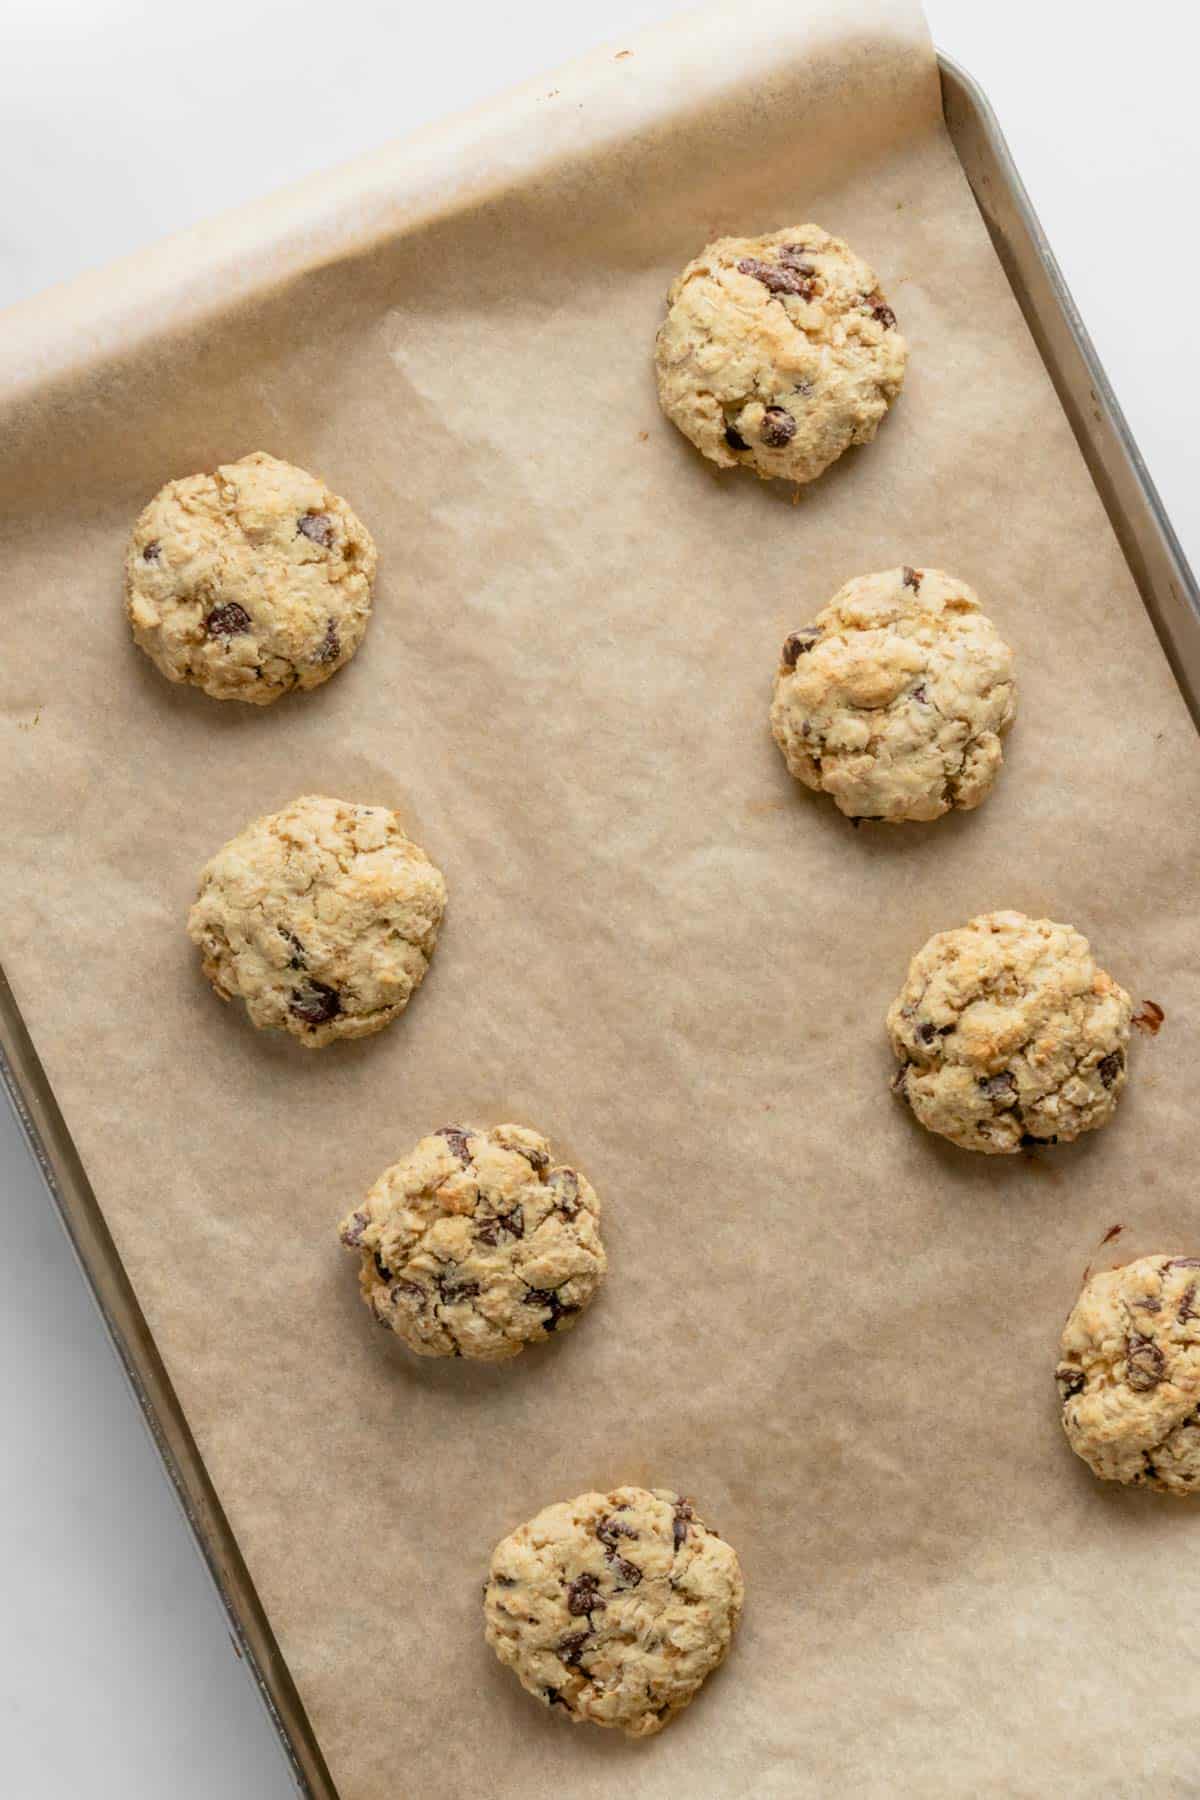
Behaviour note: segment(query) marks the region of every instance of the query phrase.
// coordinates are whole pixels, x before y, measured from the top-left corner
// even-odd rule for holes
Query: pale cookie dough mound
[[[772,729],[791,774],[811,788],[829,793],[846,816],[895,822],[934,819],[954,808],[973,809],[986,797],[1002,763],[1001,741],[1016,717],[1012,654],[966,584],[937,570],[906,567],[851,579],[809,625],[790,635],[783,646],[770,716]]]
[[[484,1592],[486,1638],[500,1660],[512,1668],[525,1688],[549,1707],[561,1706],[572,1719],[620,1729],[633,1738],[657,1733],[690,1702],[708,1675],[725,1659],[743,1604],[743,1582],[737,1554],[676,1493],[630,1486],[604,1494],[592,1492],[546,1508],[496,1546]]]
[[[1072,1448],[1099,1477],[1180,1495],[1196,1493],[1200,1474],[1200,1258],[1151,1256],[1093,1277],[1084,1287],[1063,1331],[1056,1377],[1063,1408],[1063,1426]]]
[[[1013,1153],[1032,1143],[1069,1141],[1109,1120],[1124,1084],[1132,1008],[1129,996],[1094,961],[1087,941],[1070,926],[998,911],[932,937],[912,960],[905,985],[888,1012],[887,1026],[893,1050],[902,1065],[893,1085],[923,1125],[965,1148],[992,1154]]]
[[[199,892],[188,918],[188,933],[202,953],[204,971],[222,999],[241,998],[255,1027],[286,1030],[310,1048],[377,1032],[401,1014],[427,971],[447,900],[443,874],[404,833],[395,814],[383,807],[359,806],[320,796],[305,796],[249,825],[213,857],[201,873]]]
[[[377,557],[373,540],[346,502],[305,471],[260,452],[207,473],[169,482],[138,518],[125,558],[126,608],[135,639],[169,680],[196,684],[211,696],[266,705],[296,687],[310,689],[326,681],[354,655],[367,628]]]
[[[668,314],[657,335],[655,356],[659,398],[664,412],[705,456],[722,467],[745,465],[764,478],[779,477],[801,483],[815,479],[850,446],[870,441],[902,384],[908,349],[873,272],[845,243],[810,223],[753,239],[723,238],[711,244],[678,277],[668,293]]]
[[[599,1231],[599,1200],[584,1175],[552,1163],[549,1143],[535,1132],[514,1124],[487,1130],[447,1126],[422,1139],[405,1159],[386,1170],[339,1229],[343,1244],[361,1254],[360,1289],[377,1322],[392,1329],[417,1354],[497,1361],[515,1357],[528,1344],[570,1327],[593,1298],[606,1272],[606,1258]]]

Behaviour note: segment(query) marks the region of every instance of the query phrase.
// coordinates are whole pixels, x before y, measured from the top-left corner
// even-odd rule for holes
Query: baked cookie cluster
[[[790,774],[852,820],[914,825],[978,807],[994,786],[1017,707],[1013,653],[968,584],[938,568],[906,564],[848,580],[818,613],[786,636],[776,671],[769,723]],[[870,443],[902,387],[909,350],[874,271],[843,241],[811,223],[710,244],[674,280],[654,351],[664,414],[716,467],[809,484],[854,446]],[[125,606],[135,640],[169,680],[260,706],[328,681],[361,647],[371,610],[376,546],[349,504],[304,470],[261,452],[164,486],[139,516],[125,557]],[[546,1507],[495,1546],[483,1595],[487,1643],[543,1706],[641,1739],[658,1732],[687,1705],[728,1652],[744,1603],[739,1557],[674,1490],[623,1486]],[[440,1126],[384,1171],[339,1227],[370,1316],[415,1355],[500,1364],[570,1330],[595,1298],[608,1270],[596,1190],[536,1129],[512,1124]],[[429,969],[447,903],[446,879],[390,809],[308,794],[244,827],[204,867],[187,927],[216,993],[242,1002],[249,1021],[314,1049],[379,1032],[403,1012]],[[898,1094],[920,1125],[965,1149],[996,1156],[1073,1140],[1110,1120],[1126,1083],[1133,1003],[1072,926],[997,910],[929,938],[886,1016]],[[1200,1257],[1150,1257],[1090,1279],[1065,1326],[1057,1375],[1070,1444],[1102,1478],[1189,1494],[1200,1481]]]

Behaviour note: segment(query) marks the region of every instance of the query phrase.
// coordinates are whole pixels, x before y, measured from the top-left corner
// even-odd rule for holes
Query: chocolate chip
[[[901,1066],[892,1079],[891,1084],[891,1091],[907,1104],[909,1104],[909,1099],[907,1091],[908,1064]]]
[[[673,1534],[674,1546],[677,1552],[688,1536],[689,1523],[694,1517],[694,1511],[690,1503],[683,1499],[676,1501],[674,1511]]]
[[[580,1193],[578,1176],[574,1171],[568,1168],[557,1169],[550,1177],[548,1184],[555,1194],[555,1206],[568,1219],[574,1218],[578,1213],[580,1205]]]
[[[341,647],[338,632],[334,621],[331,617],[328,622],[323,640],[314,654],[313,661],[320,665],[335,661],[340,654]]]
[[[896,324],[896,315],[890,306],[877,293],[865,297],[870,308],[871,316],[875,319],[886,329],[894,328]]]
[[[801,655],[809,653],[815,646],[821,636],[821,628],[807,627],[789,635],[782,648],[781,658],[785,667],[794,667]]]
[[[204,629],[208,637],[230,638],[248,633],[251,629],[250,614],[237,602],[226,602],[211,610],[204,620]]]
[[[637,1540],[638,1534],[636,1530],[619,1522],[610,1515],[600,1520],[595,1527],[595,1535],[604,1546],[606,1557],[617,1578],[632,1586],[636,1586],[642,1580],[642,1571],[618,1553],[617,1540],[621,1537]]]
[[[731,424],[727,424],[724,433],[725,442],[732,449],[739,452],[748,450],[751,446],[742,437],[735,427]]]
[[[459,1126],[446,1126],[436,1130],[433,1135],[442,1137],[464,1167],[470,1162],[469,1138],[471,1134]]]
[[[478,1227],[476,1235],[479,1240],[492,1246],[496,1246],[501,1235],[507,1233],[517,1239],[524,1237],[524,1216],[522,1207],[518,1204],[509,1213],[486,1220]]]
[[[1060,1365],[1056,1372],[1056,1380],[1063,1403],[1081,1391],[1086,1386],[1086,1378],[1082,1371],[1069,1365]]]
[[[324,513],[310,511],[298,519],[298,532],[313,542],[323,547],[328,547],[333,539],[333,522],[330,516]]]
[[[1111,1088],[1125,1064],[1124,1052],[1118,1049],[1107,1055],[1097,1064],[1097,1070],[1103,1085],[1107,1088]]]
[[[931,1045],[938,1035],[935,1027],[931,1022],[923,1021],[916,1026],[915,1031],[916,1039],[926,1045]]]
[[[1161,1309],[1161,1299],[1151,1295],[1131,1301],[1131,1305],[1152,1314],[1157,1314]]]
[[[804,260],[806,248],[803,244],[793,243],[780,246],[776,252],[781,265],[794,270],[803,276],[812,277],[817,273],[815,265]]]
[[[519,1152],[531,1165],[535,1172],[542,1173],[549,1165],[549,1156],[545,1151],[520,1145],[515,1147]]]
[[[568,1667],[578,1669],[582,1652],[591,1635],[590,1631],[584,1631],[559,1641],[556,1653],[561,1661]]]
[[[517,1585],[516,1579],[502,1574],[494,1574],[493,1579],[494,1583],[498,1586],[506,1588],[511,1588]]]
[[[393,1278],[391,1270],[385,1265],[377,1251],[373,1255],[374,1265],[381,1281],[389,1285]]]
[[[544,1690],[547,1703],[551,1707],[556,1704],[562,1705],[570,1714],[571,1708],[567,1701],[563,1699],[560,1690],[548,1685]]]
[[[340,1241],[348,1248],[360,1247],[362,1234],[369,1221],[367,1212],[359,1210],[355,1212],[340,1233]]]
[[[142,557],[145,562],[157,562],[161,556],[161,543],[157,540],[152,540],[143,548]]]
[[[1135,1390],[1147,1390],[1157,1385],[1163,1380],[1165,1364],[1162,1350],[1152,1339],[1137,1333],[1129,1333],[1126,1339],[1127,1384]]]
[[[560,1319],[579,1310],[576,1306],[565,1306],[559,1301],[557,1293],[553,1290],[530,1288],[523,1297],[523,1303],[528,1306],[549,1309],[551,1315],[548,1321],[544,1322],[544,1329],[549,1333],[554,1332]]]
[[[928,704],[928,698],[927,689],[924,683],[919,683],[912,691],[912,698],[922,704]]]
[[[1058,1141],[1056,1134],[1046,1138],[1040,1138],[1028,1133],[1024,1133],[1019,1140],[1019,1148],[1032,1148],[1044,1145],[1056,1145]]]
[[[450,1277],[441,1274],[436,1278],[440,1299],[446,1306],[460,1303],[479,1294],[480,1290],[479,1284],[475,1282],[456,1282]]]
[[[810,299],[814,288],[810,278],[787,266],[775,266],[757,258],[745,258],[738,262],[737,267],[740,272],[752,276],[760,282],[772,293],[778,295],[787,294]]]
[[[1011,1071],[1003,1071],[994,1076],[979,1078],[978,1085],[987,1098],[995,1101],[1002,1106],[1012,1106],[1015,1102],[1017,1091],[1017,1081]]]
[[[795,419],[786,409],[776,406],[765,408],[763,420],[762,433],[763,442],[770,447],[782,448],[794,437],[797,428]]]
[[[1182,1267],[1193,1268],[1200,1268],[1200,1258],[1189,1258],[1173,1258],[1163,1265],[1163,1273],[1172,1268]]]
[[[291,1013],[311,1025],[323,1024],[338,1016],[342,1010],[340,997],[335,989],[311,978],[304,988],[294,990],[288,1007]]]
[[[1156,1035],[1165,1019],[1165,1014],[1162,1008],[1155,1002],[1147,1000],[1142,1002],[1141,1009],[1132,1017],[1132,1024],[1146,1035]]]
[[[622,1537],[637,1539],[638,1533],[635,1529],[619,1522],[610,1514],[598,1521],[594,1529],[596,1536],[609,1553],[615,1553],[617,1548],[617,1538]],[[627,1507],[616,1510],[628,1510]]]
[[[1178,1319],[1181,1323],[1190,1318],[1199,1318],[1200,1314],[1194,1308],[1197,1291],[1197,1283],[1194,1281],[1189,1284],[1181,1298],[1177,1315]]]
[[[905,565],[902,576],[902,586],[910,587],[915,592],[919,591],[923,573]]]
[[[289,945],[293,952],[288,965],[295,970],[300,970],[306,967],[304,948],[302,943],[296,935],[286,928],[278,927],[280,934]]]
[[[583,1573],[570,1584],[567,1594],[567,1604],[569,1613],[574,1616],[588,1615],[593,1609],[602,1609],[606,1603],[599,1598],[599,1583],[597,1577],[589,1573]]]

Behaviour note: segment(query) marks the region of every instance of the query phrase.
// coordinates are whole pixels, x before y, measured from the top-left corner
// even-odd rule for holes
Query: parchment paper
[[[1200,1790],[1192,1663],[1200,1509],[1097,1484],[1061,1440],[1052,1380],[1057,1333],[1087,1263],[1200,1245],[1194,1193],[1197,978],[1192,904],[1200,767],[1193,730],[941,128],[933,53],[915,3],[770,4],[693,14],[461,121],[7,316],[0,386],[0,493],[3,499],[3,961],[343,1796],[637,1796],[1191,1794]],[[657,412],[649,354],[669,278],[709,237],[813,219],[846,236],[876,267],[912,346],[907,388],[879,437],[802,493],[712,471]],[[981,811],[925,826],[857,830],[788,779],[765,723],[778,644],[850,575],[903,562],[944,566],[972,582],[1019,655],[1020,715],[1000,784]],[[548,1501],[622,1481],[681,1488],[742,1553],[749,1605],[735,1654],[685,1717],[640,1747],[540,1711],[483,1646],[478,1590],[493,1541]],[[170,688],[130,642],[120,606],[120,553],[134,515],[163,481],[262,447],[319,471],[362,512],[383,553],[376,614],[361,654],[324,689],[261,712]],[[311,790],[394,806],[448,875],[451,911],[429,979],[405,1019],[379,1038],[313,1055],[250,1028],[209,993],[182,927],[200,864],[248,819]],[[1018,1160],[974,1158],[921,1133],[891,1099],[882,1017],[913,952],[931,932],[1005,905],[1075,922],[1121,982],[1167,1009],[1162,1038],[1137,1045],[1117,1122],[1074,1147]],[[573,1334],[499,1369],[419,1362],[368,1324],[334,1225],[382,1167],[443,1121],[531,1121],[592,1177],[605,1202],[611,1281]]]

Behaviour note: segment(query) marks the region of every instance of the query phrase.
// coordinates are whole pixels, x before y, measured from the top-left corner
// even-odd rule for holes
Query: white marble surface
[[[417,8],[403,0],[204,0],[7,0],[0,12],[0,305],[379,142],[675,10],[674,0],[514,1]],[[0,1637],[0,1711],[4,1793],[25,1800],[215,1800],[282,1800],[294,1790],[275,1741],[123,1381],[16,1123],[0,1103],[0,1208],[7,1252],[0,1264],[0,1358],[10,1375],[0,1388],[0,1546],[6,1619]],[[1200,139],[1191,68],[1200,32],[1191,0],[1143,0],[1133,11],[1104,0],[1057,6],[1036,0],[926,0],[936,41],[983,82],[1190,557],[1200,563],[1200,439],[1193,427],[1200,389],[1191,336],[1196,327],[1199,253],[1191,222]]]

